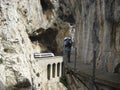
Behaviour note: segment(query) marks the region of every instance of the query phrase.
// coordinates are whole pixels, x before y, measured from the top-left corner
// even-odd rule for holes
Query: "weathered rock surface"
[[[56,90],[57,87],[62,88],[59,90],[63,90],[64,87],[59,83],[56,83],[56,85],[52,86],[48,84],[42,85],[39,80],[38,73],[41,72],[41,66],[37,64],[33,56],[33,52],[53,52],[57,54],[61,54],[63,45],[62,46],[64,36],[69,36],[68,31],[69,33],[70,25],[75,25],[76,31],[75,46],[76,44],[79,60],[83,61],[86,63],[91,63],[91,65],[93,61],[94,51],[95,49],[96,51],[97,68],[110,72],[114,72],[119,73],[120,53],[120,1],[118,0],[59,0],[60,4],[59,5],[58,0],[4,0],[0,0],[0,71],[1,69],[0,76],[0,89],[3,90],[33,90],[31,89],[37,90],[41,89],[41,87],[46,90],[50,87],[52,90]]]
[[[45,4],[47,4],[48,6],[47,8],[43,7],[45,6],[41,4],[44,3],[44,0],[0,0],[0,72],[0,90],[41,90],[42,83],[39,83],[42,81],[39,81],[39,77],[38,73],[41,72],[40,75],[42,74],[41,70],[42,68],[40,64],[38,66],[33,56],[33,52],[34,54],[35,50],[38,50],[37,52],[41,51],[41,47],[37,47],[33,44],[29,38],[29,34],[30,36],[32,33],[40,28],[42,28],[46,29],[50,27],[55,19],[56,19],[56,15],[55,11],[57,10],[58,4],[57,6],[58,2],[57,0],[45,0]],[[52,86],[49,88],[54,88],[51,90],[56,90],[57,87],[58,89],[60,84],[60,88],[64,88],[59,90],[65,90],[64,86],[59,83],[55,85],[49,84]],[[49,7],[49,4],[50,4],[51,7]],[[53,7],[52,5],[54,5],[54,9]],[[45,90],[47,89],[42,89]]]
[[[67,10],[70,12],[72,12],[75,19],[76,29],[76,42],[75,42],[77,49],[79,60],[83,61],[86,63],[91,63],[93,62],[94,50],[96,50],[96,57],[97,63],[96,61],[97,67],[97,68],[110,72],[114,72],[115,67],[120,63],[120,24],[120,14],[119,16],[120,10],[120,1],[118,0],[60,0],[61,5],[60,6],[62,9],[65,16],[67,11],[64,11]]]

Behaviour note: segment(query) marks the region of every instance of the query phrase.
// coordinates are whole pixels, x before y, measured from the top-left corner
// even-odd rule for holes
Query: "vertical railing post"
[[[95,79],[96,67],[96,50],[94,50],[93,53],[93,70],[92,75],[93,73],[92,78],[92,85],[91,90],[94,90],[95,85],[95,81],[94,83]]]
[[[93,62],[93,82],[95,80],[95,76],[96,64],[96,51],[94,49],[94,53]]]
[[[66,59],[65,46],[63,46],[63,63],[61,63],[62,72],[64,73],[62,73],[64,77],[65,75],[65,66],[67,63]]]
[[[74,67],[74,73],[76,70],[76,62],[77,52],[77,48],[75,46],[74,50],[75,48],[75,56]]]

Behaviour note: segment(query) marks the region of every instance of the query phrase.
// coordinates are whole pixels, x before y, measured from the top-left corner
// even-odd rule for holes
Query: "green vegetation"
[[[67,84],[68,85],[66,76],[62,76],[60,79],[61,84],[62,82],[67,88]]]

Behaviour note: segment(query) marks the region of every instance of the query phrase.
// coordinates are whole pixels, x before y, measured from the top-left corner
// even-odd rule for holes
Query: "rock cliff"
[[[119,70],[118,67],[120,68],[119,66],[120,60],[120,14],[120,1],[118,0],[60,0],[60,10],[64,10],[62,11],[64,15],[69,17],[71,15],[73,19],[74,20],[75,18],[75,23],[72,24],[76,24],[75,25],[76,30],[75,39],[75,44],[77,48],[77,51],[79,60],[84,61],[84,63],[93,63],[94,51],[96,51],[96,56],[95,54],[97,68],[104,70],[108,72],[114,72],[116,68]],[[65,20],[69,22],[71,21]]]
[[[52,30],[56,32],[58,30],[53,26],[55,25],[56,27],[57,23],[53,24],[54,21],[55,23],[56,15],[55,11],[56,12],[58,5],[58,1],[56,0],[8,0],[0,0],[0,72],[0,90],[47,90],[49,90],[45,88],[54,88],[51,90],[56,90],[56,88],[62,88],[62,90],[64,90],[65,89],[63,85],[59,83],[59,82],[54,85],[50,84],[51,85],[43,85],[46,86],[47,87],[41,87],[43,86],[40,79],[42,71],[41,72],[42,67],[36,62],[33,56],[34,53],[42,51],[42,49],[47,48],[48,51],[48,48],[46,42],[45,43],[41,41],[41,46],[37,44],[36,45],[37,41],[33,44],[34,38],[31,39],[32,36],[34,36],[34,32],[37,32],[37,30],[44,30],[45,34],[44,32],[41,37],[45,38],[42,36],[45,35],[50,35],[46,33]],[[54,40],[52,45],[54,45],[57,41],[55,38],[56,34],[55,32],[55,36],[53,38]],[[44,48],[40,47],[44,45]],[[48,29],[52,27],[53,29]],[[60,37],[58,33],[58,37]],[[58,41],[59,43],[59,38]],[[30,41],[33,40],[32,42]]]
[[[41,89],[46,90],[50,89],[55,90],[58,88],[64,90],[64,86],[59,82],[54,85],[50,84],[42,84],[40,78],[42,66],[37,63],[33,57],[33,53],[38,52],[52,52],[57,55],[62,53],[62,46],[63,40],[65,36],[69,36],[69,31],[71,27],[75,27],[75,45],[77,48],[78,58],[85,63],[93,64],[94,55],[95,55],[97,68],[104,70],[108,72],[119,72],[120,64],[120,6],[120,0],[58,0],[4,0],[0,0],[0,71],[1,69],[0,76],[0,90],[39,90]],[[96,56],[94,53],[96,50]]]

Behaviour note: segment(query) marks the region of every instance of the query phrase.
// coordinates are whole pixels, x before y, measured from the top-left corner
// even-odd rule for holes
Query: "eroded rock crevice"
[[[46,19],[50,21],[51,20],[53,15],[54,15],[53,8],[54,10],[54,6],[50,0],[40,0],[40,3],[42,7],[43,14],[46,15]]]
[[[47,12],[45,11],[50,10],[50,12],[53,8],[54,10],[54,7],[50,0],[40,0],[40,1],[42,8],[43,12]]]

